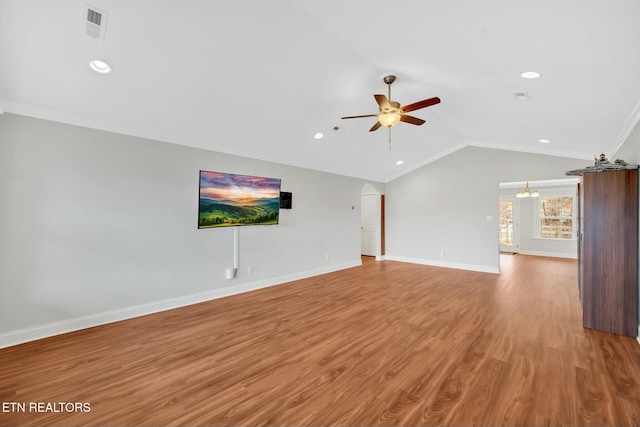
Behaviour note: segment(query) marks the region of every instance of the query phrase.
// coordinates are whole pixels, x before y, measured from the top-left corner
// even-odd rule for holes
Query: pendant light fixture
[[[539,193],[537,189],[530,190],[528,185],[528,181],[527,180],[525,187],[519,191],[518,192],[516,196],[517,198],[532,197],[539,197]]]

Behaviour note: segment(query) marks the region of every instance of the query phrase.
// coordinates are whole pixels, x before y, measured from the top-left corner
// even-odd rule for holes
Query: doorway
[[[373,257],[377,260],[381,260],[384,253],[384,196],[372,186],[366,183],[362,188],[361,195],[361,255],[366,256]]]
[[[514,197],[501,196],[499,204],[499,251],[506,253],[517,253],[518,249],[518,218],[516,198]]]

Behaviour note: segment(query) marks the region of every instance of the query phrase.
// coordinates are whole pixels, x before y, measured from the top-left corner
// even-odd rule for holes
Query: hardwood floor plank
[[[510,370],[508,374],[509,380],[499,391],[500,407],[495,425],[526,426],[535,426],[535,415],[537,407],[537,400],[542,398],[543,390],[537,389],[536,375],[540,375],[535,362],[540,356],[538,347],[534,345],[524,345],[521,351],[517,352],[509,363]]]
[[[422,410],[420,418],[415,420],[417,425],[427,424],[432,425],[448,425],[450,421],[458,411],[456,410],[461,404],[463,400],[469,396],[469,390],[473,381],[477,376],[477,372],[486,358],[486,350],[488,343],[492,338],[490,331],[480,330],[465,350],[461,351],[462,357],[450,365],[439,385],[436,392],[426,399],[427,404]]]
[[[577,411],[576,415],[577,419],[576,424],[586,426],[614,425],[608,413],[609,399],[608,394],[601,385],[599,375],[584,369],[576,367],[576,385],[575,389],[577,393],[576,405]]]
[[[478,421],[491,425],[499,425],[493,420],[497,420],[500,401],[494,398],[500,394],[499,391],[505,381],[508,380],[506,376],[509,370],[508,364],[498,359],[490,358],[486,358],[479,367],[478,374],[473,380],[469,387],[469,391],[464,398],[448,424],[453,425],[463,425],[467,426],[478,425]]]
[[[0,411],[0,426],[281,426],[572,425],[615,426],[640,425],[640,347],[634,339],[583,329],[577,290],[577,263],[573,260],[503,255],[503,274],[497,275],[395,262],[366,262],[362,266],[217,300],[67,334],[0,350],[0,402],[89,402],[90,413]]]
[[[575,381],[573,377],[575,373],[571,356],[568,352],[548,347],[543,348],[542,360],[538,361],[540,374],[536,378],[538,383],[536,388],[543,391],[536,406],[536,416],[535,425],[560,426],[570,426],[576,418],[576,405],[572,397]]]
[[[607,374],[604,379],[607,384],[607,388],[616,398],[611,400],[613,404],[610,408],[613,412],[610,417],[623,424],[626,419],[633,419],[636,425],[640,425],[640,405],[639,370],[636,362],[640,360],[640,351],[636,348],[624,346],[624,341],[612,339],[613,335],[600,332],[598,343],[605,365]]]

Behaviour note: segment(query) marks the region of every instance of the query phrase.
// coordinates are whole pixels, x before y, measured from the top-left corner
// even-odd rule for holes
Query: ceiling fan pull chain
[[[391,150],[391,127],[388,127],[389,130],[388,135],[389,150]]]

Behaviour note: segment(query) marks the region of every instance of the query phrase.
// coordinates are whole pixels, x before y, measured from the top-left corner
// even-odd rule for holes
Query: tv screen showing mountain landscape
[[[199,219],[197,228],[206,228],[251,225],[271,225],[278,224],[281,179],[213,172],[200,171]]]

